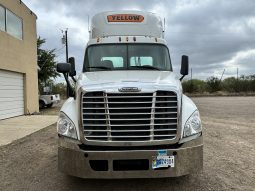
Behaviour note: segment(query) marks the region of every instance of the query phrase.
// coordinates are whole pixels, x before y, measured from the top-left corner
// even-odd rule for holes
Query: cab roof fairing
[[[90,39],[92,39],[113,36],[147,36],[159,38],[163,38],[164,34],[163,30],[163,26],[161,18],[152,13],[139,11],[113,11],[107,12],[99,13],[92,17],[91,24],[91,30]]]

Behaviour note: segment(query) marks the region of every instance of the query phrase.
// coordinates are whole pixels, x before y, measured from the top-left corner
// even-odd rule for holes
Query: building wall
[[[11,11],[23,20],[23,40],[20,40],[10,35],[6,32],[0,31],[0,69],[22,73],[24,74],[25,96],[25,113],[31,113],[38,112],[39,108],[38,103],[38,83],[37,60],[37,43],[36,20],[37,18],[35,14],[30,11],[20,0],[0,0],[0,4]]]

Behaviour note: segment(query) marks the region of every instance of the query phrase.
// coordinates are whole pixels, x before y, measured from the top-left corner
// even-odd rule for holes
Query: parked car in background
[[[56,104],[60,102],[60,94],[56,94],[54,95],[40,95],[39,98],[39,105],[40,109],[43,108],[47,107],[49,108],[53,106],[53,104]]]
[[[52,107],[54,103],[55,104],[56,104],[60,102],[60,94],[52,94],[48,87],[46,87],[45,89],[44,87],[44,92],[40,95],[39,96],[39,108],[41,109],[47,107]]]

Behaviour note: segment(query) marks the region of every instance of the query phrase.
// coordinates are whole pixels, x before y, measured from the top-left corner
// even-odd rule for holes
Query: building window
[[[21,40],[23,39],[23,23],[22,19],[17,16],[13,13],[7,9],[0,5],[0,30],[3,31],[4,31],[17,38]]]
[[[7,33],[8,33],[13,36],[19,39],[23,39],[23,30],[22,32],[23,28],[22,19],[18,17],[13,13],[7,9],[6,12],[6,29]]]
[[[5,24],[6,20],[5,15],[5,10],[1,5],[0,7],[0,30],[5,31]]]

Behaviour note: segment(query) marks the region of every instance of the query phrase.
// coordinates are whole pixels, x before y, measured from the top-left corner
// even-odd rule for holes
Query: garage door
[[[3,119],[12,117],[25,114],[24,113],[24,83],[23,74],[11,72],[0,70],[0,120]]]

